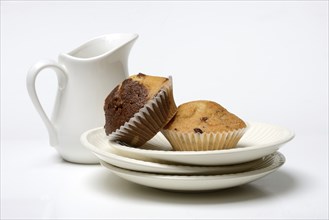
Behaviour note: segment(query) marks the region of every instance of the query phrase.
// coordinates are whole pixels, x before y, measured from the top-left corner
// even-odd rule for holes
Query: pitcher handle
[[[58,84],[57,99],[61,97],[60,93],[61,94],[65,88],[67,83],[67,75],[63,67],[57,64],[57,62],[50,60],[43,60],[38,62],[33,66],[29,69],[27,76],[27,90],[33,104],[47,128],[49,135],[49,141],[51,146],[55,146],[58,145],[58,140],[56,131],[54,126],[46,114],[43,108],[40,103],[35,87],[35,82],[38,75],[43,70],[47,68],[53,69],[57,76]],[[55,100],[58,101],[60,100]]]

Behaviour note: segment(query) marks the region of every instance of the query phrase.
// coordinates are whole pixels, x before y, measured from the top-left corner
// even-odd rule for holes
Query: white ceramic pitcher
[[[79,47],[68,53],[63,53],[59,55],[58,62],[46,60],[37,62],[29,71],[27,75],[27,87],[29,95],[35,107],[45,124],[49,134],[50,144],[55,147],[64,160],[76,163],[98,163],[97,157],[80,144],[80,135],[86,130],[104,125],[105,119],[103,108],[105,98],[118,83],[125,79],[128,75],[127,63],[130,50],[138,36],[137,34],[108,34],[93,39],[83,44]],[[53,112],[51,120],[48,118],[39,101],[35,87],[36,76],[45,68],[49,68],[54,70],[58,79],[58,89]]]

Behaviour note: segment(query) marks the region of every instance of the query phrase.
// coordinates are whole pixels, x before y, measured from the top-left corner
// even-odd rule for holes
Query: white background
[[[140,2],[47,2],[1,1],[1,215],[5,218],[25,217],[46,218],[92,217],[117,218],[168,218],[175,217],[198,218],[312,218],[328,218],[328,1],[280,1]],[[25,82],[28,69],[39,59],[57,59],[58,53],[67,52],[93,37],[114,32],[139,33],[139,38],[132,49],[129,59],[129,74],[141,72],[152,75],[172,75],[174,80],[174,93],[177,104],[196,99],[207,99],[216,101],[245,120],[265,122],[281,125],[295,131],[297,137],[280,151],[287,157],[287,163],[277,173],[244,187],[211,194],[191,195],[177,195],[136,186],[105,172],[101,167],[72,165],[61,161],[54,150],[49,147],[46,129],[31,103],[27,94]],[[40,98],[47,112],[51,112],[56,84],[56,77],[50,72],[40,75],[37,82]],[[73,187],[74,179],[68,184],[62,178],[73,178],[71,172],[78,173],[76,178],[83,180],[86,173],[94,179],[94,185]],[[56,175],[56,184],[41,177],[52,170]],[[83,191],[92,199],[92,204],[80,202]],[[75,188],[77,194],[70,192],[54,194]],[[28,188],[23,189],[19,182],[25,182]],[[45,188],[35,187],[41,185],[48,184]],[[100,190],[91,189],[95,184]],[[65,201],[66,206],[57,205]],[[40,171],[37,166],[45,166]]]

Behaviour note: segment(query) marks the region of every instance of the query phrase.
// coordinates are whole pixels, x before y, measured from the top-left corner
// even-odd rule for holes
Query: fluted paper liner
[[[161,131],[171,144],[175,151],[204,151],[215,150],[230,149],[235,147],[245,132],[247,128],[241,128],[241,129],[224,132],[213,133],[201,133],[203,134],[193,132],[187,133],[177,132],[179,131],[163,130]]]
[[[177,109],[173,96],[172,81],[172,77],[169,76],[169,81],[159,92],[154,98],[147,102],[145,106],[140,109],[132,118],[118,129],[110,134],[108,136],[110,140],[123,142],[129,145],[134,147],[138,147],[144,144],[158,133],[169,121],[176,113]]]

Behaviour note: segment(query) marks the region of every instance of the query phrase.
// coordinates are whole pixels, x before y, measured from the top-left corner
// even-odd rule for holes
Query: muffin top
[[[189,132],[200,133],[221,132],[235,130],[246,127],[245,122],[235,115],[229,112],[223,107],[217,103],[212,101],[202,100],[185,103],[179,106],[176,114],[168,124],[163,128],[166,129],[184,133]]]
[[[107,135],[111,133],[122,126],[126,122],[146,104],[150,100],[156,96],[164,85],[169,82],[169,78],[155,76],[151,76],[140,73],[137,75],[133,75],[126,79],[120,84],[115,87],[107,97],[105,100],[104,108],[105,114],[105,120],[106,122],[104,127]]]
[[[138,84],[146,89],[147,96],[146,99],[149,100],[156,96],[157,94],[164,85],[169,82],[169,79],[164,77],[154,76],[147,75],[140,73],[139,74],[130,76],[128,79],[129,80],[130,79],[134,82],[136,83],[137,82]]]

